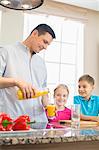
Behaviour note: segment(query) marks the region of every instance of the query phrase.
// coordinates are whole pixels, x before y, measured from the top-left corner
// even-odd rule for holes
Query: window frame
[[[77,82],[79,77],[83,74],[84,70],[83,66],[84,58],[83,60],[84,52],[84,24],[82,21],[78,21],[67,18],[69,19],[67,19],[64,17],[58,17],[60,18],[61,18],[65,21],[71,20],[69,21],[75,22],[82,25],[80,26],[83,26],[83,27],[79,27],[82,29],[78,29],[81,31],[79,32],[78,33],[78,37],[77,37],[78,39],[77,40],[81,38],[81,42],[78,43],[78,41],[76,41],[76,57],[75,55],[76,59],[75,57],[76,61],[75,64],[71,64],[70,62],[70,64],[66,63],[64,64],[70,65],[74,65],[75,67],[75,79],[74,83],[73,83],[68,84],[67,82],[67,86],[75,87],[74,88],[74,92],[72,89],[73,93],[73,94],[70,94],[69,99],[71,99],[70,102],[67,103],[71,104],[72,103],[73,95],[77,94]],[[50,88],[52,94],[53,96],[53,90],[59,83],[63,83],[60,80],[60,70],[59,72],[59,81],[58,79],[57,83],[53,83],[53,81],[51,84],[50,80],[48,83],[48,87],[51,87],[52,84],[53,87],[54,88]],[[46,54],[44,54],[48,52],[46,52],[44,53],[43,51],[42,53],[38,54],[45,60],[46,66],[48,62],[49,63],[58,64],[58,62],[48,61],[46,59]],[[56,42],[60,43],[60,50],[61,52],[61,47],[62,43],[66,43],[64,41],[60,41],[62,40],[62,31],[60,35],[61,35],[61,36],[60,40],[57,40],[57,39],[53,41]],[[48,19],[49,16],[53,16],[51,15],[41,14],[39,13],[40,18],[42,16]],[[63,64],[65,63],[60,63],[59,61],[59,69],[61,64],[65,65]],[[40,23],[45,23],[41,21],[42,22],[39,21],[38,25]],[[24,30],[25,32],[26,25],[24,26]],[[28,32],[29,35],[30,31],[30,29]],[[24,39],[25,37],[27,35],[24,35]],[[71,93],[71,89],[70,88],[70,93]],[[40,19],[43,20],[43,19],[44,18]],[[29,25],[29,20],[28,23]],[[70,43],[73,44],[75,43]],[[61,56],[60,59],[61,61]],[[36,15],[35,13],[34,15]],[[53,17],[55,17],[54,15]],[[55,16],[57,17],[59,16]],[[38,16],[38,13],[37,14]],[[49,23],[50,25],[50,22]]]

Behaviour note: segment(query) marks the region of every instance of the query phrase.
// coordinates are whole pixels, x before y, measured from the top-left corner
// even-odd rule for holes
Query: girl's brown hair
[[[69,96],[69,90],[67,86],[68,85],[63,84],[59,84],[54,90],[54,95],[55,97],[55,93],[57,89],[62,88],[66,89],[68,93]]]

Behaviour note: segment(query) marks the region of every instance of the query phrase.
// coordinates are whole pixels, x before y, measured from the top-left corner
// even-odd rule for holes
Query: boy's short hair
[[[94,85],[95,83],[95,82],[94,78],[87,74],[86,74],[82,76],[81,76],[78,81],[81,82],[79,81],[83,81],[83,80],[88,82],[89,84]]]

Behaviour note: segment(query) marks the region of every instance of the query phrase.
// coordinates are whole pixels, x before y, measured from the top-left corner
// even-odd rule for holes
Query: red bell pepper
[[[13,125],[13,129],[14,131],[19,130],[29,130],[30,128],[30,119],[28,115],[23,115],[19,116],[15,121],[14,119]]]
[[[0,131],[11,131],[12,129],[13,124],[13,120],[11,119],[9,115],[3,112],[1,113],[0,114]]]

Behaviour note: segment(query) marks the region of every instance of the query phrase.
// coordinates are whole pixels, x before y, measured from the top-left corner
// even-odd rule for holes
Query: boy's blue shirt
[[[90,100],[87,100],[85,99],[81,96],[74,96],[74,104],[80,104],[81,106],[81,113],[88,116],[98,116],[99,114],[99,96],[93,96],[93,94],[90,98]]]

